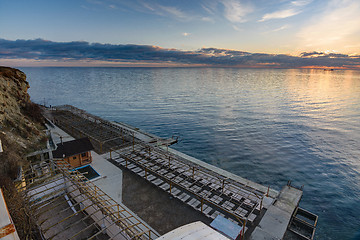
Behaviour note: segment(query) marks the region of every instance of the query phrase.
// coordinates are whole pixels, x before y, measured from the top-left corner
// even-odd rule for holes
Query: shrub
[[[31,119],[36,122],[43,124],[45,123],[44,118],[42,114],[42,111],[39,105],[32,102],[27,102],[29,103],[26,103],[22,110],[23,110],[23,113]]]

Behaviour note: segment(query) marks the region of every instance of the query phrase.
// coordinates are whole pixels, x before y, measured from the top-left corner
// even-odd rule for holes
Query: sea
[[[294,186],[303,186],[304,192],[300,206],[319,216],[315,239],[360,239],[360,71],[350,70],[339,70],[329,71],[309,69],[249,69],[227,68],[117,68],[35,67],[37,68],[19,68],[26,73],[30,87],[29,91],[32,101],[49,106],[70,104],[106,119],[126,123],[164,138],[178,136],[180,140],[173,148],[206,162],[263,185],[279,190],[290,180]]]

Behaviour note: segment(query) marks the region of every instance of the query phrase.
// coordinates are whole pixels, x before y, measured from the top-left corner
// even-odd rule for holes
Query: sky
[[[64,0],[60,1],[38,0],[0,0],[0,65],[19,66],[182,66],[279,67],[290,68],[313,67],[321,68],[326,67],[360,69],[360,0],[354,0],[136,0]]]

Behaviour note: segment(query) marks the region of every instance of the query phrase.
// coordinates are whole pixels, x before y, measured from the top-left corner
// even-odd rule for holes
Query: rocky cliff
[[[1,102],[0,109],[0,124],[3,124],[5,119],[19,118],[20,114],[20,109],[26,105],[30,101],[30,97],[27,93],[29,86],[28,82],[26,80],[26,75],[19,70],[11,68],[4,67],[0,67],[0,98]]]
[[[44,131],[43,118],[39,106],[31,102],[28,92],[29,84],[26,80],[26,75],[19,70],[6,67],[0,67],[0,137],[3,152],[0,152],[0,187],[2,188],[9,210],[17,229],[19,235],[21,239],[34,239],[34,233],[36,229],[32,223],[27,211],[27,207],[19,194],[14,187],[13,180],[17,177],[20,167],[29,163],[25,159],[26,154],[44,147],[46,143],[46,137]]]
[[[25,163],[23,160],[23,155],[34,147],[34,143],[39,142],[44,136],[41,124],[43,120],[40,109],[38,106],[30,101],[30,97],[27,91],[29,87],[29,84],[26,80],[26,75],[19,70],[6,67],[0,67],[0,139],[2,142],[3,152],[0,156],[0,176],[7,176],[14,178],[17,172],[18,166]]]
[[[41,122],[41,114],[37,105],[32,103],[31,103],[29,94],[27,92],[29,84],[26,80],[26,75],[19,70],[6,67],[0,67],[0,125],[2,128],[11,127],[24,137],[28,138],[32,135],[40,135],[35,123]]]

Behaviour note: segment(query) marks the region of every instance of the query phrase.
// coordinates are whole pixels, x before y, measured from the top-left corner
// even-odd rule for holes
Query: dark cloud
[[[54,42],[41,39],[29,40],[10,40],[0,39],[0,59],[25,59],[46,60],[69,61],[77,61],[82,60],[89,61],[126,62],[168,63],[191,64],[200,64],[210,66],[244,66],[267,67],[293,68],[310,66],[333,67],[350,67],[357,68],[360,64],[360,56],[351,56],[344,54],[317,52],[303,52],[298,56],[294,56],[282,54],[273,54],[253,53],[226,49],[210,48],[205,48],[195,51],[183,51],[175,49],[166,49],[155,46],[146,45],[120,44],[111,44],[89,43],[84,41],[64,42]]]
[[[316,56],[315,57],[324,55],[324,53],[320,52],[312,51],[314,52],[303,52],[299,55],[302,57],[312,57]]]

